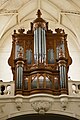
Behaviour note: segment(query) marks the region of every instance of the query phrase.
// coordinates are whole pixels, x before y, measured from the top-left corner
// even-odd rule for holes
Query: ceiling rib
[[[73,4],[73,6],[76,10],[80,11],[80,7],[77,5],[71,0],[67,0],[72,6]]]
[[[16,24],[19,24],[19,19],[17,14],[16,17]]]
[[[66,19],[68,19],[70,21],[70,24],[72,24],[73,28],[70,28],[66,26],[66,27],[72,31],[73,34],[77,38],[73,40],[75,41],[76,45],[77,45],[79,50],[80,50],[80,43],[79,43],[77,32],[76,32],[75,27],[73,23],[69,17],[65,15]],[[72,30],[73,30],[73,31]]]
[[[2,30],[2,32],[0,34],[0,39],[1,39],[6,30],[6,29],[9,25],[10,23],[16,15],[13,15],[8,21],[7,23]]]
[[[70,19],[67,15],[67,17],[71,23],[74,28],[74,31],[77,37],[77,41],[76,41],[79,48],[80,50],[80,42],[78,38],[78,33],[77,35],[76,27],[72,20],[73,19]]]
[[[61,14],[71,14],[80,16],[80,12],[78,11],[79,12],[73,11],[67,11],[63,10],[62,9]]]
[[[62,16],[63,15],[59,14],[58,23],[61,24],[62,24]]]
[[[33,12],[36,11],[36,7],[35,9],[31,11],[25,16],[21,19],[20,18],[20,23],[26,21],[24,19]]]
[[[57,9],[58,13],[58,20],[56,20],[58,23],[59,25],[62,21],[62,15],[59,13],[61,13],[61,9],[56,5],[49,0],[48,0],[48,4],[52,6],[53,8]],[[45,1],[46,1],[47,0],[45,0]]]
[[[0,9],[2,9],[6,6],[9,1],[10,0],[6,0],[0,7]]]
[[[41,0],[37,0],[37,5],[39,10],[41,7]]]
[[[42,10],[51,16],[54,20],[54,22],[58,22],[58,20],[54,17],[52,16],[54,15],[52,15],[47,11],[42,8],[41,7]]]
[[[70,34],[74,39],[74,41],[80,51],[80,46],[78,42],[78,39],[76,35],[71,29],[64,25],[63,24],[61,25],[65,27],[64,28],[69,32],[68,36]]]
[[[74,30],[75,32],[75,29],[73,29],[75,27],[74,26],[72,23],[71,19],[66,15],[64,13],[64,15],[66,19],[66,22],[68,19],[70,25],[71,24],[73,27],[73,28],[69,28]],[[76,37],[77,38],[76,34],[73,32]],[[67,25],[66,27],[68,28]]]
[[[75,43],[77,38],[77,37],[75,33],[73,31],[63,24],[58,24],[58,23],[57,21],[56,27],[60,27],[64,29],[72,36],[73,36],[73,38],[75,39]],[[51,21],[53,22],[52,19]],[[79,49],[80,49],[80,48],[79,47]]]
[[[1,16],[10,15],[18,14],[18,11],[16,10],[12,10],[0,9],[0,16],[3,15]]]
[[[27,2],[21,6],[18,10],[19,12],[25,8],[23,7],[25,7],[29,4],[31,4],[29,3],[33,0],[28,0],[28,2]]]
[[[56,10],[58,10],[59,13],[62,10],[56,5],[49,0],[47,0],[47,3],[52,6],[52,7],[55,8]],[[45,0],[46,1],[46,0]]]

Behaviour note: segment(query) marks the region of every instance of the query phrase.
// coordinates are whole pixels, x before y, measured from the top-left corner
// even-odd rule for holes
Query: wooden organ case
[[[67,38],[67,34],[65,34],[64,30],[57,28],[59,29],[55,29],[55,32],[52,31],[48,29],[48,22],[47,22],[41,18],[41,13],[39,9],[37,13],[37,18],[31,24],[31,29],[27,31],[27,33],[26,34],[24,29],[19,29],[17,33],[15,29],[14,32],[14,34],[12,36],[13,41],[12,42],[12,49],[10,57],[8,61],[8,62],[11,67],[13,75],[13,79],[15,82],[15,94],[29,95],[31,94],[42,93],[46,93],[56,95],[64,94],[68,94],[68,72],[69,66],[72,62],[72,60],[70,56],[69,55],[66,38]]]

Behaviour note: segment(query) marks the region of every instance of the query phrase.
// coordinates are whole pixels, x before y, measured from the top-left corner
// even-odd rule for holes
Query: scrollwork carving
[[[0,104],[0,113],[2,114],[4,111],[5,104]]]
[[[64,109],[62,110],[66,110],[68,103],[68,98],[66,94],[66,96],[62,95],[64,96],[61,95],[61,100],[60,98],[62,108]]]
[[[51,102],[47,101],[46,101],[38,100],[40,101],[35,101],[31,103],[32,106],[35,111],[41,114],[43,114],[49,110],[51,106]]]
[[[17,110],[20,111],[22,106],[23,98],[22,100],[21,96],[17,96],[15,100]]]

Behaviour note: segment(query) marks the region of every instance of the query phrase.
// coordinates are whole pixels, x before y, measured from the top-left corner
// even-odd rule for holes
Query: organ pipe
[[[34,58],[36,63],[41,63],[45,62],[46,58],[46,43],[45,30],[43,28],[39,27],[40,28],[36,28],[34,31]]]

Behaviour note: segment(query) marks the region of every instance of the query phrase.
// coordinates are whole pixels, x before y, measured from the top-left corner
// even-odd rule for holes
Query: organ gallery
[[[37,13],[37,17],[34,21],[30,23],[31,25],[31,26],[30,30],[26,31],[24,30],[26,29],[18,29],[18,31],[14,30],[14,34],[12,36],[12,48],[10,57],[8,61],[8,62],[11,67],[13,75],[13,79],[15,82],[15,94],[28,95],[39,93],[46,93],[54,95],[67,94],[68,94],[68,73],[69,67],[72,62],[72,60],[70,56],[69,57],[69,53],[67,45],[67,35],[63,29],[58,29],[60,28],[55,29],[55,31],[48,29],[48,22],[47,22],[40,16],[42,15],[40,10],[38,10]]]

